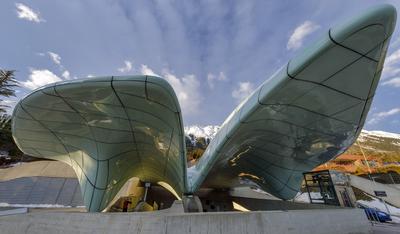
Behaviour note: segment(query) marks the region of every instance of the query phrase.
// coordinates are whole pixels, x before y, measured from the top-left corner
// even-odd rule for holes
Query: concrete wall
[[[13,166],[13,167],[0,169],[0,181],[5,181],[25,177],[34,177],[38,176],[47,177],[76,178],[76,175],[72,168],[67,164],[62,162],[56,161],[34,161],[36,162],[22,163],[23,164]]]
[[[59,205],[75,207],[78,206],[83,206],[83,201],[79,184],[76,178],[67,178],[45,177],[25,177],[21,178],[18,178],[6,181],[0,181],[0,203],[6,203],[12,205],[26,205],[30,207],[40,204],[41,205]]]
[[[245,213],[235,212],[207,213],[169,213],[164,211],[160,212],[136,213],[32,213],[0,217],[0,227],[1,233],[91,233],[175,233],[265,233],[272,234],[277,233],[281,234],[288,233],[342,233],[371,233],[371,226],[364,214],[363,210],[355,209],[335,209],[331,210],[311,210],[277,211],[249,212]]]
[[[387,197],[383,197],[384,200],[398,207],[400,207],[400,190],[396,185],[384,184],[383,184],[366,179],[358,176],[350,175],[349,176],[351,185],[355,187],[364,191],[365,192],[375,196],[374,191],[385,191],[387,195]]]

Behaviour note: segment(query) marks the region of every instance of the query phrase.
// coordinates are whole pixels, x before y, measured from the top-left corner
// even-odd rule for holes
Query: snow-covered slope
[[[190,126],[186,126],[184,127],[185,135],[193,134],[196,137],[203,137],[212,139],[216,134],[220,128],[220,126],[216,125],[210,125],[204,126],[196,125],[192,125]],[[372,131],[362,130],[362,131],[358,139],[359,141],[363,141],[368,139],[385,138],[389,138],[393,139],[398,140],[400,141],[400,134],[381,131]]]
[[[212,139],[216,134],[220,128],[220,126],[215,125],[201,126],[195,125],[191,125],[193,126],[188,126],[184,127],[185,135],[189,135],[191,134],[195,136],[196,138],[201,137]]]
[[[400,134],[387,132],[381,131],[372,131],[362,130],[362,131],[358,139],[368,137],[378,137],[391,138],[400,140]]]

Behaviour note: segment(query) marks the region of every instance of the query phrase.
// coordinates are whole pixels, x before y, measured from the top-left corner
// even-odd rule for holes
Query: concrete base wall
[[[267,211],[253,212],[189,213],[151,212],[147,213],[33,213],[5,216],[0,217],[0,233],[7,233],[111,233],[115,234],[122,233],[229,233],[267,233],[271,234],[280,233],[329,233],[371,233],[371,226],[364,214],[363,210],[355,209],[336,209],[324,210]]]
[[[349,176],[351,185],[364,191],[372,195],[375,195],[373,191],[385,191],[387,195],[387,197],[383,197],[384,200],[394,205],[395,206],[400,207],[400,189],[395,185],[387,184],[383,184],[366,179],[358,176],[350,175]]]

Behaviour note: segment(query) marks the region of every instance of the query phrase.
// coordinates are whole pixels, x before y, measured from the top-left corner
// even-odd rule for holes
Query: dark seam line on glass
[[[358,100],[365,101],[366,99],[359,98],[350,94],[347,93],[334,88],[328,86],[317,82],[308,80],[300,79],[296,78],[291,76],[288,71],[289,65],[288,63],[286,71],[288,77],[294,80],[302,81],[308,83],[310,83],[324,87],[331,90],[342,94],[353,98]]]
[[[341,110],[331,114],[330,116],[334,116],[340,114],[349,110],[359,105],[364,103],[366,101],[362,101],[360,102],[355,104],[345,108],[346,109]],[[350,123],[349,121],[349,125],[358,125],[358,123]],[[308,126],[314,123],[310,122],[310,123],[306,125]],[[321,119],[316,122],[318,122],[324,120],[322,119]]]
[[[75,194],[78,192],[76,191],[79,185],[79,181],[77,178],[77,182],[74,189],[72,194],[73,194],[71,197],[70,203],[68,203],[72,205],[70,206],[73,206],[73,202],[75,197]]]
[[[97,142],[102,144],[109,145],[124,144],[131,143],[131,141],[127,142],[105,142],[95,139],[90,138],[88,137],[77,135],[72,134],[64,133],[57,131],[52,131],[55,133],[62,135],[74,137],[88,140],[92,142]],[[40,142],[46,142],[51,143],[51,141],[36,140],[24,138],[19,138],[20,140],[24,140]],[[40,131],[28,130],[16,129],[18,130],[36,132],[40,132],[45,133],[44,131]],[[145,144],[147,143],[143,142],[141,143]]]
[[[303,170],[298,170],[290,168],[287,168],[283,166],[281,166],[265,159],[265,158],[256,154],[254,154],[250,152],[247,154],[250,155],[253,157],[258,158],[254,161],[262,160],[260,161],[266,162],[266,164],[270,164],[271,165],[285,170],[292,171],[303,172]],[[238,164],[240,161],[239,159]]]
[[[148,97],[146,97],[146,99],[144,100],[146,100],[153,103],[157,104],[166,109],[169,111],[173,112],[171,113],[176,113],[176,111],[175,111],[169,107],[155,100]],[[129,96],[136,96],[131,94],[129,94],[131,93],[120,92],[121,94]],[[146,95],[148,95],[147,93],[146,91]],[[147,82],[145,83],[147,84]],[[147,87],[147,85],[145,86]]]
[[[355,124],[342,120],[335,118],[331,115],[328,115],[317,112],[294,104],[262,104],[260,105],[267,106],[285,106],[292,107],[304,110],[304,111],[308,112],[321,116],[325,118],[331,119],[351,125],[355,125]],[[278,113],[281,113],[285,115],[285,112],[281,112],[279,109]]]
[[[290,149],[292,149],[292,150],[296,148],[294,147],[289,146],[287,145],[283,145],[285,144],[275,142],[270,140],[271,139],[266,139],[262,136],[258,135],[257,138],[257,140],[261,140],[263,142],[268,142],[273,144],[279,146]]]
[[[113,118],[117,119],[128,120],[139,122],[141,122],[142,121],[133,120],[129,118],[125,118],[117,116],[113,116],[104,114],[99,114],[95,112],[78,112],[84,115],[90,115],[101,116],[109,118]],[[155,118],[159,119],[160,121],[164,122],[164,124],[171,128],[170,124],[161,118],[151,113],[144,110],[139,109],[130,107],[125,107],[125,109],[132,110],[145,113],[154,117]],[[93,104],[101,104],[101,105],[117,107],[122,109],[122,107],[118,105],[102,103],[92,102],[85,101],[67,98],[63,97],[63,99],[78,102]],[[30,105],[26,105],[32,108],[35,108],[48,110],[56,112],[62,112],[75,113],[73,112],[65,111],[54,109],[39,107]],[[62,98],[60,96],[50,95],[48,95],[60,98]],[[174,114],[175,112],[170,111]],[[146,99],[141,98],[144,100]]]
[[[61,193],[61,192],[64,188],[65,184],[67,178],[64,178],[64,180],[62,184],[62,186],[59,190],[58,192],[55,200],[56,204],[61,204],[57,202]]]
[[[300,174],[296,171],[297,172],[293,171],[292,170],[292,174],[291,172],[290,174],[284,185],[284,187],[280,188],[282,189],[278,191],[280,192],[282,191],[286,188],[288,188],[292,190],[293,191],[295,190],[295,192],[296,192],[300,191],[298,189],[296,190],[295,189],[291,188],[292,187],[288,185],[289,182],[294,174]],[[302,174],[302,172],[299,173]]]
[[[88,137],[77,135],[65,133],[57,131],[53,131],[56,133],[62,135],[79,138],[84,139],[85,139],[92,142],[96,142],[107,145],[112,145],[123,144],[132,143],[131,141],[123,142],[104,142],[100,140],[94,139]],[[30,139],[26,139],[20,138],[24,140],[28,140]],[[141,143],[145,144],[147,143],[143,142]],[[36,141],[38,140],[33,140]],[[26,131],[25,129],[24,131]],[[38,132],[37,130],[36,132]],[[39,140],[38,142],[40,142]],[[47,142],[49,142],[48,140]]]
[[[149,98],[148,97],[147,82],[148,77],[146,74],[145,79],[145,88],[144,86],[145,90],[145,99],[148,100]]]
[[[144,170],[143,163],[142,155],[139,153],[138,149],[137,140],[133,130],[134,128],[132,125],[131,121],[129,121],[130,131],[131,129],[133,143],[134,143],[136,147],[135,147],[137,151],[137,155],[139,159],[139,162],[141,166],[142,174],[144,174]],[[127,118],[129,119],[129,116],[126,109],[125,110],[125,106],[121,99],[114,88],[113,84],[114,78],[114,76],[111,77],[111,82],[110,82],[112,90],[113,90],[114,94],[117,98],[124,111]],[[147,77],[146,75],[146,79],[147,81]]]
[[[177,107],[176,103],[177,105],[176,101],[177,99],[176,94],[174,97],[171,93],[171,91],[172,89],[172,91],[175,95],[174,88],[173,90],[172,86],[170,91],[165,87],[157,83],[150,81],[146,79],[146,83],[148,83],[158,86],[163,89],[168,96],[173,100],[175,108],[176,108],[176,111],[171,110],[171,111],[176,112],[180,112],[180,108],[179,107],[178,109],[179,105]],[[158,104],[163,105],[166,107],[169,108],[169,107],[161,103]],[[169,85],[168,81],[167,84]],[[151,100],[150,98],[149,100]],[[157,102],[156,100],[155,102]]]
[[[178,145],[179,153],[181,158],[182,164],[181,168],[182,166],[183,184],[184,182],[182,192],[185,193],[190,190],[188,182],[187,174],[186,149],[185,136],[183,127],[183,123],[181,117],[181,113],[180,109],[177,110],[179,110],[176,114],[179,124],[178,125],[178,136],[182,139],[178,141],[179,147]]]
[[[328,32],[329,38],[334,44],[335,44],[346,49],[358,54],[367,59],[371,60],[375,62],[379,62],[378,61],[374,59],[367,56],[366,54],[370,53],[372,51],[377,48],[377,45],[379,45],[383,43],[387,38],[384,38],[381,42],[377,43],[371,50],[367,51],[365,55],[351,48],[341,44],[335,40],[333,38],[331,35],[331,30],[330,28]],[[381,24],[370,24],[372,25],[368,25],[363,28],[360,29],[355,32],[348,37],[346,39],[353,35],[355,33],[363,29],[373,25],[379,25],[383,27],[383,25]],[[386,35],[384,36],[386,37]]]
[[[88,181],[94,188],[95,186],[87,176],[83,169],[75,160],[70,158],[70,155],[69,157],[71,161],[71,167],[72,165],[72,160],[75,161],[75,162],[81,170],[81,174],[83,174],[86,178],[87,182]],[[26,147],[24,148],[30,149],[41,150],[51,152],[58,154],[60,154],[60,152],[55,151],[47,149],[40,148],[36,147],[35,148],[31,147]],[[47,158],[47,159],[49,158],[44,156],[40,153],[39,153],[43,158]],[[67,152],[69,156],[69,151],[67,151]],[[51,157],[50,159],[52,159]]]
[[[31,115],[21,104],[19,105],[21,109],[27,113],[32,119],[33,120],[40,124],[44,129],[46,129],[58,139],[60,143],[64,148],[64,149],[68,154],[69,158],[72,164],[72,159],[70,157],[69,153],[66,148],[63,144],[61,140],[61,139],[58,138],[56,134],[51,131],[53,130],[48,129],[44,124],[34,118],[33,115]]]
[[[85,118],[72,106],[58,93],[57,89],[57,85],[56,84],[53,88],[56,95],[57,96],[68,106],[74,111],[76,112],[76,114],[80,116],[84,121],[84,122],[89,129],[91,136],[92,134],[93,139],[95,139],[95,136],[86,118]],[[99,170],[99,164],[97,161],[96,165],[97,169],[96,170],[96,174],[94,180],[95,180],[94,183],[96,186]],[[95,140],[96,150],[96,158],[99,158],[99,154],[100,156],[98,144]],[[94,192],[96,191],[93,190],[89,206],[89,211],[91,207],[94,195]],[[68,153],[69,155],[69,150]]]
[[[374,62],[378,63],[378,61],[374,59],[367,56],[367,54],[371,52],[377,48],[382,45],[383,47],[383,43],[387,40],[385,39],[381,42],[377,43],[374,47],[365,53],[364,55],[352,49],[340,44],[333,40],[332,36],[331,38],[330,29],[328,33],[328,34],[331,41],[338,46],[344,48],[353,52],[359,55],[360,57],[346,65],[332,75],[328,76],[328,78],[326,78],[321,82],[324,82],[328,80],[332,77],[346,68],[350,66],[354,63],[358,61],[362,58],[365,58]],[[294,77],[301,73],[305,69],[313,63],[311,62],[310,62],[294,75],[293,74]],[[334,47],[327,49],[330,50],[334,48]],[[290,64],[291,60],[287,63]]]
[[[270,154],[277,157],[281,157],[291,159],[296,159],[296,157],[289,156],[283,155],[279,153],[272,152],[264,148],[259,147],[255,147],[254,151],[262,151],[262,152]],[[315,161],[307,159],[303,159],[306,160],[312,163],[316,163]],[[295,150],[294,152],[293,150],[292,155],[295,154]]]
[[[66,142],[62,144],[63,145],[74,148],[78,150],[86,153],[86,150],[70,144]],[[46,141],[39,141],[31,139],[21,139],[19,140],[23,141],[41,142],[54,143],[56,142]],[[124,151],[127,152],[135,151],[136,150],[145,152],[147,151],[151,151],[154,149],[147,150],[144,148],[139,148],[135,149],[132,149],[128,151]],[[115,156],[113,156],[108,159],[98,159],[91,156],[89,155],[91,154],[87,154],[87,156],[88,156],[94,160],[99,161],[105,161],[113,158]],[[143,145],[154,146],[154,145],[144,142],[138,142],[138,143]],[[61,152],[60,152],[58,153],[63,153]],[[131,143],[130,141],[129,143]],[[118,154],[120,154],[119,152]]]
[[[65,122],[50,120],[41,120],[39,121],[51,123],[56,123],[72,125],[86,126],[86,125],[80,122]],[[93,128],[96,128],[105,130],[110,131],[126,132],[130,132],[131,131],[119,129],[106,128],[104,127],[89,125]],[[126,120],[129,121],[134,121],[145,125],[149,125],[150,124],[141,121],[133,120]],[[160,132],[168,132],[157,128],[153,126],[149,126],[154,129],[155,129]],[[32,121],[32,119],[28,119],[23,117],[15,116],[19,119],[25,120]],[[141,132],[136,132],[139,133]],[[143,134],[145,133],[140,133]],[[169,127],[168,125],[167,127]]]
[[[167,150],[165,162],[163,175],[165,176],[166,175],[167,165],[169,162],[169,156],[171,144],[173,139],[174,131],[173,129],[172,132],[170,136],[170,138],[169,145]]]
[[[375,79],[377,79],[376,75],[380,73],[383,69],[383,65],[381,70],[380,68],[379,72],[377,69],[376,69],[373,80],[372,81],[370,85],[369,91],[367,97],[368,97],[367,100],[364,105],[361,114],[358,124],[358,126],[356,130],[356,134],[358,132],[361,126],[360,127],[363,118],[365,114],[364,113],[369,100],[373,98],[374,96],[375,95],[370,96],[373,84],[374,84]],[[381,43],[387,43],[385,42],[391,38],[389,37],[388,37]],[[382,55],[383,51],[382,50],[380,55]],[[386,51],[387,49],[389,47],[386,47]],[[379,66],[379,61],[378,64]],[[380,75],[379,78],[380,80]],[[384,57],[383,59],[385,59]]]
[[[70,100],[76,102],[86,103],[93,104],[98,104],[106,106],[110,106],[119,108],[123,108],[119,105],[114,105],[116,104],[97,102],[87,101],[70,97],[62,97],[63,99]],[[139,109],[132,107],[124,107],[127,109],[143,112],[153,116],[156,118],[160,119],[161,121],[165,121],[164,120],[153,114],[144,110]],[[139,96],[127,93],[121,92],[118,93],[122,94],[145,100],[146,100],[143,96]],[[176,112],[171,110],[167,107],[158,103],[154,102],[156,104],[160,105],[161,107],[165,108],[173,113],[177,113]],[[110,116],[108,115],[96,114],[95,112],[81,112],[84,113],[95,115]],[[61,96],[59,96],[42,92],[44,94],[50,96],[61,98]],[[110,117],[125,119],[117,116],[112,116]],[[62,112],[68,112],[66,111],[56,110]],[[153,101],[149,99],[148,101],[149,101],[153,102]],[[44,108],[42,107],[36,107],[39,108]],[[70,112],[68,113],[72,113],[74,112]],[[31,106],[34,107],[36,106]]]
[[[345,70],[351,66],[358,62],[363,58],[365,57],[360,56],[360,57],[349,64],[346,65],[337,71],[336,72],[325,79],[321,81],[323,83],[329,80],[341,72]]]
[[[281,132],[275,131],[268,129],[253,129],[250,131],[255,132],[267,132],[275,134],[278,134],[282,136],[280,137],[286,137],[290,138],[294,140],[296,140],[299,138],[296,138],[290,135],[287,135]],[[236,135],[240,133],[238,133],[233,134]],[[234,135],[232,138],[235,137]]]
[[[254,147],[254,151],[261,151],[264,153],[266,153],[273,156],[273,157],[286,158],[290,159],[294,161],[298,160],[300,159],[296,157],[298,156],[294,156],[292,155],[297,155],[296,151],[292,151],[290,156],[284,155],[283,155],[279,153],[272,152],[262,147]],[[305,164],[313,165],[314,167],[314,165],[319,163],[319,161],[315,161],[311,159],[309,159],[315,156],[315,153],[314,156],[310,156],[309,158],[301,159],[302,162],[309,162]]]
[[[252,165],[257,167],[257,168],[261,169],[261,171],[265,173],[276,180],[277,181],[283,185],[281,186],[285,186],[284,182],[279,179],[270,173],[266,170],[260,167],[256,164],[252,163],[253,162],[248,161],[248,163],[252,164]],[[287,186],[285,187],[287,187],[292,190],[294,191],[298,191],[294,189],[289,186]],[[273,189],[279,193],[282,190]]]
[[[327,133],[323,132],[313,129],[312,129],[298,125],[288,121],[275,119],[269,118],[266,119],[262,119],[250,121],[245,122],[242,124],[251,124],[256,122],[267,121],[275,121],[284,123],[288,125],[292,125],[296,127],[308,130],[312,132],[320,133],[320,134],[334,137],[337,136],[330,133]]]
[[[126,118],[121,117],[117,116],[113,116],[104,114],[99,114],[95,112],[78,112],[84,115],[90,115],[101,116],[111,118],[127,120],[135,121],[140,122],[140,121],[130,119],[129,116]],[[155,118],[159,119],[160,121],[165,122],[163,123],[172,129],[171,125],[161,118],[151,113],[144,110],[139,109],[125,106],[125,109],[132,110],[145,113],[154,117]],[[122,106],[111,104],[83,101],[74,99],[66,98],[63,97],[63,99],[79,102],[93,104],[98,104],[112,106],[117,107],[122,109]],[[73,113],[75,112],[64,111],[55,109],[39,107],[30,105],[26,105],[32,108],[35,108],[49,110],[57,112],[64,112]],[[49,95],[56,97],[61,98],[61,96]],[[175,112],[170,111],[174,114]],[[144,100],[146,99],[141,98]]]

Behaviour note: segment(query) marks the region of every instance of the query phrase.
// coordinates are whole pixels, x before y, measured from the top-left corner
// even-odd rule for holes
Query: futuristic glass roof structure
[[[20,149],[29,155],[63,161],[73,167],[78,177],[86,206],[89,211],[100,211],[107,207],[124,183],[131,177],[137,177],[146,182],[169,184],[178,195],[195,193],[200,187],[215,188],[230,188],[240,186],[256,186],[282,199],[290,199],[298,192],[303,173],[341,154],[355,141],[363,126],[381,75],[386,53],[396,20],[396,9],[389,5],[383,5],[374,8],[342,24],[327,30],[320,39],[289,62],[265,82],[237,107],[226,120],[198,163],[187,170],[181,112],[177,98],[171,86],[162,78],[150,76],[101,77],[57,83],[35,90],[18,103],[13,114],[13,136]]]

